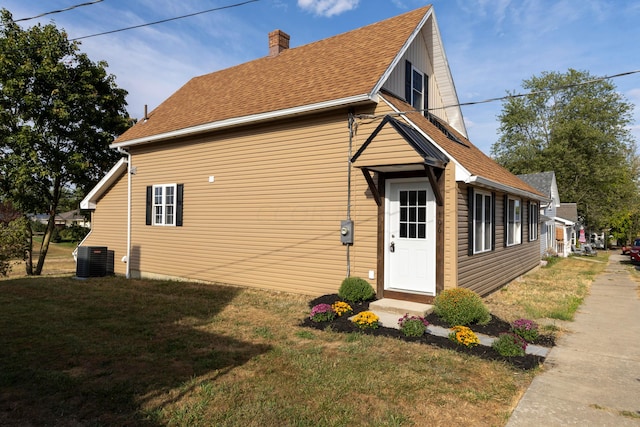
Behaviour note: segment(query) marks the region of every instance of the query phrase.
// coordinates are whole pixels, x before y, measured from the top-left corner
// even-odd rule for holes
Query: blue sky
[[[116,76],[118,85],[128,91],[129,112],[134,117],[142,117],[145,103],[152,110],[192,77],[208,73],[267,55],[267,33],[280,28],[291,35],[291,47],[299,46],[373,23],[428,4],[433,5],[460,102],[465,103],[503,96],[509,91],[522,92],[521,82],[544,71],[566,72],[570,67],[600,76],[640,70],[640,2],[623,0],[432,0],[260,0],[248,4],[161,24],[82,40],[81,50],[93,60],[106,60],[109,64],[108,71]],[[20,23],[24,26],[53,22],[66,30],[71,39],[238,3],[245,0],[104,0],[94,4]],[[471,141],[488,154],[492,145],[497,139],[498,116],[502,106],[501,101],[462,107]],[[9,9],[16,20],[94,0],[4,0],[0,6]],[[613,79],[618,91],[636,106],[632,134],[640,142],[640,73]]]

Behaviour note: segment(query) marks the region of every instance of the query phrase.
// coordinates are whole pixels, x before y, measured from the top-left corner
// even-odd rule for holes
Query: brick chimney
[[[276,30],[269,33],[269,56],[276,56],[284,50],[289,48],[289,44],[290,36],[286,33],[280,30]]]

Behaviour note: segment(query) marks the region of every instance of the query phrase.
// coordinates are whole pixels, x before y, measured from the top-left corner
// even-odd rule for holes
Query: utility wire
[[[83,3],[72,6],[66,8],[43,13],[32,17],[18,19],[13,21],[15,22],[24,21],[35,19],[52,14],[60,13],[63,12],[71,10],[79,7],[92,5],[104,1],[102,0],[93,0],[95,1],[87,2]]]
[[[635,70],[612,75],[600,77],[573,84],[545,89],[526,93],[507,95],[502,97],[492,98],[480,101],[475,101],[451,105],[446,107],[435,108],[432,110],[460,106],[467,106],[492,102],[515,98],[530,96],[558,90],[562,90],[610,79],[629,75],[637,73],[640,73],[640,70]]]
[[[211,12],[216,11],[233,8],[245,5],[250,3],[260,1],[258,0],[250,0],[238,3],[206,10],[189,14],[157,21],[138,25],[114,30],[104,32],[75,38],[68,40],[71,41],[75,41],[83,39],[125,31],[168,22]]]
[[[463,103],[454,104],[446,106],[426,109],[418,109],[394,113],[394,115],[401,115],[412,112],[421,112],[439,110],[455,107],[470,106],[498,101],[535,95],[553,91],[562,90],[615,78],[640,73],[640,70],[633,70],[612,75],[600,77],[568,85],[554,87],[532,92],[508,95],[500,97],[491,98],[479,101],[474,101]],[[382,117],[388,114],[380,115],[369,115],[363,114],[355,116],[360,119],[376,119]]]

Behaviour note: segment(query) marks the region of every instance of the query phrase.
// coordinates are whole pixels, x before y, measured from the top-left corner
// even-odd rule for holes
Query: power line
[[[93,0],[95,1],[87,2],[83,3],[72,6],[66,8],[43,13],[35,16],[33,17],[23,18],[15,20],[13,21],[16,22],[25,21],[35,19],[52,14],[60,13],[63,12],[71,10],[79,7],[92,5],[104,1],[102,0]]]
[[[390,113],[393,115],[402,115],[414,112],[427,112],[455,107],[470,106],[498,101],[535,95],[560,90],[568,89],[574,87],[580,86],[614,78],[640,73],[640,70],[633,70],[612,75],[599,77],[592,79],[572,84],[553,87],[532,92],[508,95],[500,97],[491,98],[479,101],[470,101],[470,102],[454,104],[446,106],[426,109],[418,109],[407,111],[402,111],[395,113]],[[357,118],[375,120],[389,114],[388,112],[382,115],[370,115],[364,114],[356,115]]]
[[[463,103],[455,104],[444,107],[429,109],[427,111],[439,109],[444,109],[452,107],[456,107],[467,106],[492,102],[515,98],[530,96],[558,90],[562,90],[610,79],[629,75],[637,73],[640,73],[640,70],[635,70],[612,75],[600,77],[573,84],[561,86],[525,93],[508,95],[501,97],[491,98],[480,101],[474,101]],[[425,111],[423,110],[415,110],[418,111]]]
[[[73,38],[68,41],[75,41],[83,39],[125,31],[168,22],[211,12],[216,11],[233,8],[245,5],[250,3],[260,1],[258,0],[248,0],[243,2],[225,6],[215,8],[202,11],[180,16],[134,26],[113,30],[95,34],[79,37]]]

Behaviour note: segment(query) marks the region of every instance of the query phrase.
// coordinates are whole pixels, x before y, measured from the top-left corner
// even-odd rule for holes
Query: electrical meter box
[[[341,223],[340,230],[341,240],[342,244],[349,245],[353,245],[353,237],[354,225],[352,220],[342,220]]]

